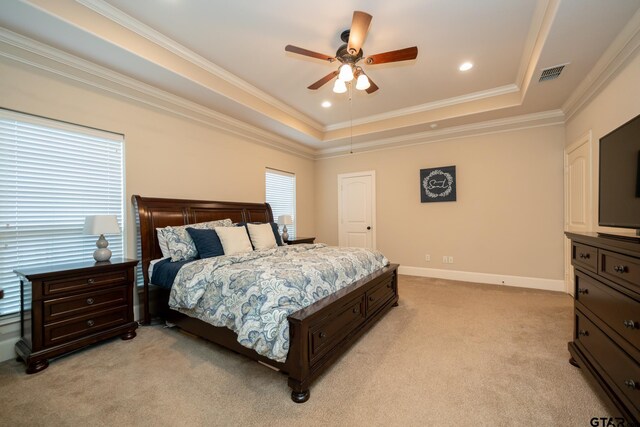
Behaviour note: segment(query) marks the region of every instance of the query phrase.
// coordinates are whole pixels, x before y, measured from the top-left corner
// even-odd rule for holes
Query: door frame
[[[337,174],[338,196],[338,245],[342,247],[342,180],[345,178],[349,178],[359,176],[371,176],[371,211],[372,233],[371,237],[372,241],[372,249],[376,250],[377,246],[377,239],[376,204],[376,174],[374,170],[359,172]]]
[[[593,143],[592,132],[590,129],[564,149],[564,231],[568,231],[569,221],[569,155],[574,151],[586,143],[588,148],[587,175],[587,196],[588,194],[586,218],[587,231],[592,231],[594,227],[593,218],[593,154]],[[565,236],[563,236],[564,246],[564,274],[565,290],[570,296],[574,294],[571,278],[573,271],[571,263],[571,241]]]

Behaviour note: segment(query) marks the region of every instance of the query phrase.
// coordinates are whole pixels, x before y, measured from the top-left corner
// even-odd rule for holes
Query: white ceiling
[[[224,2],[204,0],[6,0],[0,3],[0,26],[238,120],[319,152],[338,149],[348,143],[369,144],[497,119],[560,110],[624,28],[638,23],[640,0],[399,0],[395,2],[376,0],[325,0],[321,2],[282,0],[237,0]],[[365,56],[416,45],[419,51],[417,60],[362,67],[381,89],[370,95],[355,90],[351,109],[346,94],[333,94],[331,82],[314,92],[305,87],[337,68],[336,64],[284,52],[287,43],[333,56],[340,45],[339,33],[350,27],[353,10],[362,10],[374,16],[363,48]],[[559,79],[542,83],[537,82],[542,68],[569,63]],[[457,70],[463,61],[473,61],[474,69],[464,73]],[[326,99],[334,104],[326,110],[319,105]]]

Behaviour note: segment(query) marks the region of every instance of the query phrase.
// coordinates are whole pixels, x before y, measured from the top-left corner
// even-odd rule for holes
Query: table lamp
[[[291,215],[280,215],[278,218],[278,224],[283,226],[282,234],[282,238],[284,241],[288,240],[289,235],[288,237],[287,225],[292,225],[293,223]]]
[[[107,248],[109,243],[105,238],[103,234],[120,234],[120,228],[118,224],[116,215],[92,215],[86,217],[83,232],[86,235],[99,235],[96,245],[98,249],[95,250],[93,254],[94,259],[99,262],[108,261],[113,253]]]

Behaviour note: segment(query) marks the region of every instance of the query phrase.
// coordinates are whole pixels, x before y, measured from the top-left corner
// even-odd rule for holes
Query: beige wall
[[[640,114],[640,50],[637,50],[634,56],[630,57],[624,67],[618,71],[611,81],[607,84],[577,113],[572,116],[566,123],[566,146],[570,145],[578,140],[581,136],[590,131],[592,135],[592,161],[593,179],[592,184],[593,210],[592,214],[594,230],[625,232],[620,229],[607,229],[597,227],[598,217],[598,169],[599,139],[634,117]]]
[[[564,128],[560,125],[463,138],[396,149],[351,155],[318,161],[316,165],[316,195],[317,219],[316,230],[319,240],[333,244],[338,242],[337,203],[337,174],[371,170],[376,170],[377,202],[377,247],[393,262],[406,266],[552,279],[563,279],[563,164]],[[419,170],[423,168],[455,165],[457,177],[457,202],[419,203]],[[454,256],[454,264],[442,264],[442,255]],[[425,262],[425,254],[431,254],[431,262]]]
[[[129,256],[135,257],[133,210],[130,200],[132,194],[154,197],[161,197],[260,202],[265,198],[265,166],[296,173],[298,235],[313,235],[315,218],[313,206],[314,174],[314,162],[257,144],[190,120],[181,118],[154,108],[128,100],[2,59],[0,63],[0,107],[125,134],[125,163],[127,222],[127,246]]]

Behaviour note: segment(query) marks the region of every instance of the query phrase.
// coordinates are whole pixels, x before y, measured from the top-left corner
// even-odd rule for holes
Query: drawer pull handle
[[[94,299],[92,298],[87,298],[86,302],[88,305],[92,305],[94,303]]]
[[[353,308],[352,312],[355,314],[358,314],[359,312],[359,308],[355,307],[357,308]]]
[[[625,273],[628,271],[628,267],[624,265],[617,265],[613,268],[615,272],[620,273]]]
[[[638,388],[638,383],[631,379],[626,379],[624,383],[627,387],[634,390]]]
[[[320,332],[319,336],[321,339],[326,337],[326,333],[324,332]]]
[[[625,327],[631,329],[635,329],[636,327],[636,322],[632,320],[624,320],[623,324],[624,324]]]
[[[578,288],[578,293],[581,294],[587,295],[589,292],[588,288]]]
[[[94,284],[95,283],[94,279],[88,279],[87,283],[90,285]]]
[[[581,259],[588,259],[590,258],[590,254],[588,253],[584,254],[586,253],[580,253],[579,256]]]
[[[373,302],[375,298],[372,296],[370,296],[369,299],[370,302]]]
[[[589,332],[586,330],[579,330],[578,334],[580,335],[578,336],[582,336],[586,337],[589,336]]]
[[[390,283],[385,286],[390,289],[391,287],[391,283]]]
[[[87,326],[91,327],[94,326],[95,322],[93,320],[89,320],[86,322]]]

